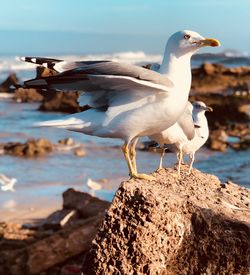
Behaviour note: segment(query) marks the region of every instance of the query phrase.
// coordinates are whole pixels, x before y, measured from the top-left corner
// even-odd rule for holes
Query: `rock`
[[[59,210],[53,213],[44,221],[40,220],[33,225],[29,224],[24,225],[0,222],[0,274],[16,274],[20,275],[37,274],[46,274],[41,272],[45,271],[48,274],[69,274],[78,268],[79,272],[82,262],[82,258],[85,252],[89,249],[91,242],[96,234],[105,213],[106,207],[110,205],[109,203],[103,204],[104,208],[100,210],[100,204],[98,211],[92,211],[95,215],[86,219],[81,219],[74,209],[67,209]],[[78,195],[81,198],[87,197],[90,204],[91,200],[91,195],[70,189],[66,194],[71,194],[71,198]],[[69,206],[74,204],[69,202]],[[88,203],[85,205],[88,207]]]
[[[94,216],[103,213],[103,211],[109,207],[110,203],[108,202],[92,196],[86,193],[74,190],[75,189],[67,189],[63,194],[63,208],[66,209],[73,209],[77,210],[78,213],[81,218],[86,218]]]
[[[192,90],[199,93],[212,93],[217,92],[221,93],[230,89],[233,91],[242,85],[247,86],[250,80],[250,66],[232,68],[228,68],[221,64],[216,64],[204,63],[198,68],[192,69]]]
[[[201,65],[200,70],[204,72],[204,74],[208,75],[212,75],[214,74],[216,70],[214,65],[210,63],[206,63],[205,61],[205,63]]]
[[[16,75],[16,74],[12,73],[14,74],[10,74],[5,81],[2,82],[0,86],[0,93],[4,93],[13,92],[13,89],[12,91],[11,86],[14,86],[19,85],[19,81]]]
[[[38,66],[36,69],[36,78],[45,77],[56,75],[58,74],[57,72],[48,68],[42,66]]]
[[[86,156],[86,152],[83,147],[79,147],[74,150],[74,154],[78,157],[82,157]]]
[[[15,100],[18,102],[38,102],[42,101],[44,97],[43,96],[39,90],[31,88],[29,89],[23,88],[19,88],[15,90],[14,99]]]
[[[78,93],[76,92],[62,92],[48,91],[43,93],[44,95],[44,99],[40,107],[39,106],[39,110],[44,111],[54,111],[59,112],[74,113],[82,111],[77,101],[78,97]]]
[[[210,133],[208,141],[208,147],[213,150],[224,152],[227,148],[227,142],[226,142],[228,137],[225,131],[220,129],[210,132]]]
[[[122,183],[116,194],[101,226],[84,261],[83,274],[206,274],[250,274],[250,212],[249,201],[250,191],[233,183],[222,189],[218,178],[212,175],[202,173],[194,168],[193,175],[187,176],[188,166],[182,166],[182,181],[176,177],[176,171],[172,169],[167,169],[154,174],[157,180],[152,182],[144,180],[132,179]]]
[[[87,219],[50,235],[50,236],[33,243],[22,248],[9,251],[0,251],[1,256],[0,261],[0,274],[17,274],[21,275],[32,274],[41,274],[41,272],[58,264],[64,262],[68,259],[89,249],[91,242],[95,235],[99,225],[104,216],[96,216]],[[54,272],[47,274],[55,274]]]
[[[42,139],[37,139],[29,140],[25,143],[20,143],[10,142],[3,145],[3,147],[5,154],[8,154],[20,157],[31,157],[44,155],[51,152],[53,149],[53,145],[49,140],[41,138]]]
[[[57,230],[62,228],[66,225],[71,223],[75,220],[77,219],[77,212],[74,210],[69,210],[63,209],[55,212],[48,216],[44,222],[43,225],[44,228],[47,229]]]

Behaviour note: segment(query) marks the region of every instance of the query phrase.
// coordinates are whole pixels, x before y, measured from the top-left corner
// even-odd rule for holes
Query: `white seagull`
[[[204,102],[198,101],[191,104],[189,101],[184,112],[175,124],[160,133],[150,136],[151,139],[157,141],[161,146],[161,155],[159,169],[162,169],[162,162],[164,155],[165,150],[164,145],[169,149],[174,152],[178,150],[177,156],[178,162],[178,176],[180,176],[180,171],[181,163],[183,159],[183,154],[189,154],[190,157],[189,174],[191,173],[196,151],[200,149],[204,145],[208,138],[209,134],[208,123],[205,114],[206,111],[210,111],[214,110],[210,107],[208,107]]]
[[[1,187],[2,191],[10,191],[14,192],[15,191],[14,186],[17,181],[17,179],[15,178],[9,178],[3,174],[0,174],[0,182],[2,185]]]
[[[183,112],[187,103],[191,84],[191,73],[190,60],[192,55],[199,49],[206,46],[215,47],[221,45],[217,39],[205,38],[193,31],[180,31],[173,34],[169,39],[166,46],[163,61],[158,72],[132,65],[108,61],[89,61],[69,62],[53,59],[30,57],[23,57],[22,60],[38,64],[56,70],[60,74],[49,77],[43,77],[31,80],[25,82],[25,86],[29,88],[51,89],[68,91],[73,90],[82,92],[79,98],[79,103],[91,107],[86,111],[71,115],[61,120],[42,122],[37,126],[56,127],[101,137],[118,138],[124,141],[122,148],[131,177],[154,180],[153,176],[138,173],[136,168],[135,147],[139,137],[151,135],[160,132],[174,124]]]

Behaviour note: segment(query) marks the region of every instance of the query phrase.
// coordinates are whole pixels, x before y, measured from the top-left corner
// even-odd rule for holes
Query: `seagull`
[[[190,60],[193,54],[202,47],[209,46],[215,47],[221,45],[218,40],[211,38],[205,38],[194,31],[179,31],[170,36],[167,43],[162,63],[158,72],[137,66],[128,64],[108,61],[85,61],[69,62],[61,60],[35,57],[22,57],[21,60],[35,63],[54,70],[59,73],[53,76],[36,78],[25,82],[26,88],[52,89],[63,91],[81,91],[79,98],[79,103],[89,107],[86,111],[72,115],[60,120],[42,122],[36,125],[42,127],[56,127],[95,136],[122,139],[124,142],[122,150],[128,166],[130,177],[149,180],[156,180],[152,175],[142,174],[137,172],[135,145],[140,137],[158,133],[172,126],[183,112],[187,102],[191,84],[191,71]]]
[[[91,189],[95,191],[100,190],[102,189],[102,185],[99,183],[95,181],[94,181],[90,178],[88,178],[86,185]]]
[[[189,154],[190,160],[188,175],[192,170],[193,163],[195,158],[195,152],[203,146],[207,140],[209,135],[208,123],[205,114],[206,111],[214,111],[211,107],[206,106],[205,102],[197,101],[192,104],[189,101],[187,104],[185,110],[181,116],[175,124],[160,133],[150,136],[150,139],[157,141],[161,146],[161,155],[159,169],[162,169],[162,163],[164,155],[165,150],[164,145],[166,144],[167,148],[173,151],[178,150],[177,156],[178,162],[178,175],[180,178],[180,173],[181,163],[183,159],[183,154]]]
[[[14,192],[15,191],[14,186],[17,181],[17,179],[15,178],[9,178],[3,174],[0,174],[0,182],[2,185],[1,187],[2,191],[10,191]]]

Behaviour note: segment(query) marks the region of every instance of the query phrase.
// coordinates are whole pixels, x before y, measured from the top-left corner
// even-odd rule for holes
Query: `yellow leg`
[[[133,167],[130,157],[129,150],[130,152],[129,147],[130,146],[126,143],[124,143],[123,147],[122,145],[122,150],[128,166],[130,176],[131,176],[136,173],[136,172]]]
[[[122,150],[125,158],[127,162],[128,167],[130,176],[134,178],[143,179],[151,181],[155,180],[155,178],[153,176],[145,174],[138,174],[135,170],[132,164],[132,162],[130,158],[130,149],[128,144],[126,143],[124,143],[123,147],[122,145]]]
[[[137,172],[136,157],[136,145],[138,141],[138,138],[136,138],[131,142],[130,151],[130,156],[131,162],[135,172]]]

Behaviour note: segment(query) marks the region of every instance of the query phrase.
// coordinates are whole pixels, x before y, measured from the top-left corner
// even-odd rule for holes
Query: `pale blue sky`
[[[167,38],[171,33],[181,29],[189,29],[197,31],[203,35],[220,39],[223,45],[222,49],[235,49],[250,52],[250,26],[249,22],[250,10],[250,0],[244,0],[210,0],[178,0],[174,1],[160,0],[83,0],[45,0],[41,1],[29,0],[8,0],[1,2],[0,31],[1,38],[0,53],[47,53],[79,53],[123,51],[130,50],[141,50],[154,53],[161,53]]]

